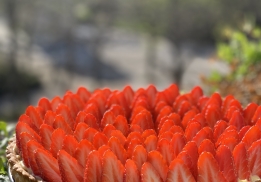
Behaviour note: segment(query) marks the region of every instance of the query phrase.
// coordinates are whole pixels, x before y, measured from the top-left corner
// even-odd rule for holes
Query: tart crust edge
[[[7,164],[9,168],[11,175],[15,182],[39,182],[34,176],[27,171],[26,170],[21,164],[21,158],[18,151],[16,147],[16,139],[15,134],[9,141],[9,142],[6,149]]]

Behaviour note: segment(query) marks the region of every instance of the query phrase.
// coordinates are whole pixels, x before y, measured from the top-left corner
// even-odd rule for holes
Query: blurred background
[[[145,87],[152,83],[160,89],[164,89],[171,83],[177,83],[182,91],[188,91],[196,85],[202,86],[206,94],[210,94],[214,91],[219,91],[225,95],[230,93],[239,98],[242,103],[252,102],[259,102],[259,94],[261,90],[261,85],[253,80],[259,78],[260,66],[256,66],[261,57],[260,27],[261,23],[261,0],[221,0],[217,1],[211,0],[80,0],[1,0],[0,5],[0,120],[12,121],[17,119],[29,104],[37,104],[39,97],[46,97],[50,99],[56,95],[63,95],[66,90],[76,91],[79,86],[85,86],[91,91],[100,87],[109,87],[113,89],[121,89],[128,84],[134,88]]]

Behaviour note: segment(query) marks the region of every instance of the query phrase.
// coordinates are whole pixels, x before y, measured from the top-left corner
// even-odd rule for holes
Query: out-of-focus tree
[[[257,7],[261,7],[261,1],[255,0],[251,1],[245,0],[241,1],[233,0],[229,1],[225,0],[216,1],[212,0],[154,0],[147,0],[141,1],[135,0],[131,0],[123,3],[124,4],[122,9],[121,24],[126,24],[136,30],[140,31],[147,32],[152,39],[148,41],[149,49],[147,57],[148,61],[148,65],[152,65],[156,56],[155,53],[152,42],[161,36],[167,38],[173,45],[176,54],[179,54],[183,41],[194,41],[206,43],[213,43],[215,40],[215,33],[226,24],[229,24],[236,27],[240,20],[247,14],[253,14],[260,22],[261,18],[261,14]],[[174,61],[175,67],[173,71],[174,76],[178,84],[181,80],[183,72],[185,68],[184,60],[182,60],[180,55],[176,55],[177,59]]]

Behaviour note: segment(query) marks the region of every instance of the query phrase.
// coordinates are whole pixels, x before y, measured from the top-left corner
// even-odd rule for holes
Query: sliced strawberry
[[[251,124],[255,124],[257,121],[261,116],[261,106],[258,106],[256,109],[256,111],[253,117],[252,116]]]
[[[229,121],[231,118],[234,112],[237,111],[241,112],[237,107],[233,106],[229,107],[224,117],[223,118],[224,120]]]
[[[198,113],[197,116],[196,114],[192,120],[194,120],[200,123],[202,127],[208,126],[207,125],[207,123],[205,117],[202,113]]]
[[[156,130],[150,129],[143,131],[142,135],[141,135],[144,142],[148,136],[153,135],[157,136],[156,132],[154,131]]]
[[[136,132],[131,132],[128,136],[126,140],[125,144],[124,148],[125,146],[125,149],[129,147],[128,146],[131,141],[132,140],[136,138],[140,140],[141,141],[143,141],[141,134],[142,133]]]
[[[26,147],[27,149],[27,153],[29,157],[29,165],[35,175],[41,175],[41,170],[39,169],[37,164],[36,161],[34,153],[35,153],[35,150],[39,148],[44,149],[44,147],[40,144],[34,140],[29,140],[31,141],[27,142]]]
[[[130,108],[125,98],[125,95],[121,92],[117,92],[116,95],[118,102],[119,105],[122,106],[125,112],[124,113],[124,117],[125,115],[125,114],[129,114],[129,108]]]
[[[85,118],[87,114],[87,113],[83,111],[79,111],[75,119],[74,128],[74,130],[79,123],[84,123]]]
[[[141,125],[135,124],[131,124],[130,127],[129,132],[137,132],[142,133],[143,131],[143,129],[139,126]]]
[[[44,118],[43,124],[44,123],[45,124],[49,124],[47,125],[53,126],[53,125],[55,118],[56,115],[53,111],[49,110],[48,110],[45,115]]]
[[[107,144],[108,143],[108,139],[106,135],[100,132],[99,132],[95,134],[93,138],[93,144],[96,149],[100,148],[102,146]]]
[[[173,120],[169,119],[162,119],[158,127],[159,135],[160,135],[167,131],[173,126],[174,126],[175,122],[174,124]]]
[[[220,145],[221,145],[227,146],[230,150],[232,153],[234,149],[237,144],[238,144],[239,140],[238,138],[234,138],[233,136],[231,137],[228,136],[228,138],[224,138],[221,142]]]
[[[77,147],[73,156],[74,156],[82,167],[85,168],[86,162],[87,162],[87,158],[90,152],[94,150],[95,150],[95,148],[92,144],[92,143],[85,139],[84,139],[82,140],[80,141],[82,142],[79,142]]]
[[[55,158],[57,158],[57,154],[60,149],[62,149],[63,141],[66,134],[65,134],[64,130],[63,130],[59,128],[53,131],[55,132],[52,133],[51,140],[50,151]]]
[[[64,104],[59,104],[59,105],[56,110],[56,113],[57,115],[61,115],[69,126],[70,126],[71,129],[74,129],[74,120],[71,114],[70,110],[68,106]]]
[[[227,181],[236,181],[237,179],[237,174],[235,170],[234,171],[235,167],[232,154],[230,150],[227,146],[221,145],[217,148],[216,155],[215,157],[219,165],[220,169]]]
[[[142,165],[141,172],[141,181],[144,182],[150,181],[159,182],[163,182],[163,181],[160,176],[156,169],[155,169],[151,163],[147,162],[146,162]]]
[[[186,140],[184,136],[183,135],[179,133],[175,133],[172,138],[170,142],[170,146],[172,147],[173,151],[173,156],[174,158],[178,155],[185,145],[186,144]]]
[[[134,161],[130,159],[128,159],[125,164],[124,180],[126,182],[135,182],[140,181],[140,173]]]
[[[81,99],[85,104],[91,96],[91,94],[87,89],[83,87],[79,87],[78,91],[77,89],[77,94]]]
[[[132,158],[131,157],[133,154],[133,152],[136,146],[138,145],[142,145],[142,140],[141,140],[137,138],[133,138],[129,143],[127,147],[127,154],[128,158]]]
[[[261,175],[261,140],[258,140],[254,142],[253,143],[248,150],[249,156],[249,165],[252,177],[254,175],[256,175],[260,177]]]
[[[109,146],[111,150],[117,157],[122,163],[124,165],[127,158],[127,153],[120,141],[115,137],[112,136],[109,140],[108,142],[108,146]]]
[[[173,102],[173,107],[174,111],[176,111],[177,112],[181,106],[183,102],[188,101],[188,99],[186,95],[182,94],[183,95],[180,95],[176,98],[174,104]]]
[[[228,126],[228,123],[227,122],[223,120],[220,120],[215,124],[214,129],[213,135],[214,137],[214,141],[217,141],[219,137],[225,130]]]
[[[53,110],[52,109],[50,102],[47,98],[41,98],[38,103],[38,106],[44,109],[44,113],[45,113],[49,110]]]
[[[164,159],[167,163],[169,165],[174,158],[173,151],[173,149],[171,145],[170,146],[170,141],[169,141],[165,139],[161,139],[161,141],[160,139],[157,145],[157,151],[159,151],[163,157]]]
[[[98,107],[96,102],[91,102],[87,104],[83,111],[87,113],[91,114],[96,118],[97,118],[98,121],[100,121],[102,115],[101,114],[99,111]]]
[[[224,117],[228,109],[229,108],[232,101],[235,100],[234,96],[230,95],[226,96],[222,104],[221,110],[222,108],[222,113],[223,117]]]
[[[74,136],[78,141],[79,143],[84,137],[84,132],[90,127],[85,123],[81,122],[79,123],[78,123],[75,129],[73,134]]]
[[[87,129],[86,129],[83,135],[83,138],[88,140],[92,143],[93,142],[93,138],[96,133],[97,133],[99,132],[95,129],[90,127]]]
[[[115,118],[115,122],[113,124],[117,130],[121,131],[126,138],[129,132],[128,122],[126,118],[127,117],[121,116],[123,115],[119,115]]]
[[[23,122],[21,122],[19,121],[16,126],[15,133],[16,131],[16,138],[17,144],[19,149],[21,149],[20,140],[20,134],[24,132],[25,132],[31,135],[33,138],[34,139],[39,142],[41,142],[41,139],[39,135],[27,124]]]
[[[174,160],[180,160],[187,166],[194,178],[197,178],[197,163],[194,164],[194,162],[190,156],[187,152],[188,151],[183,150],[183,152],[182,150]]]
[[[45,111],[42,107],[36,106],[35,109],[39,115],[41,119],[43,119],[45,115]]]
[[[108,145],[105,145],[101,146],[98,150],[98,151],[101,157],[103,157],[104,153],[108,150],[112,151],[111,150],[110,147]]]
[[[258,107],[259,106],[255,103],[250,103],[250,105],[249,103],[245,109],[244,108],[243,115],[245,119],[245,124],[248,125],[252,125],[255,123],[252,123],[252,119],[254,115],[256,110]]]
[[[245,126],[245,123],[244,118],[240,112],[238,111],[234,111],[234,113],[232,115],[231,119],[229,120],[229,124],[232,125],[236,126],[238,133],[241,129],[241,128]]]
[[[72,135],[66,135],[63,141],[62,149],[64,150],[68,153],[73,156],[75,152],[77,145],[78,147],[78,142],[74,136]]]
[[[142,112],[142,111],[146,111],[147,109],[142,106],[137,106],[133,108],[131,113],[131,117],[130,117],[129,121],[132,121],[136,115]]]
[[[192,141],[196,142],[197,146],[199,147],[201,143],[204,139],[210,139],[211,141],[211,139],[208,135],[206,131],[205,131],[203,127],[196,135],[196,136],[193,137]]]
[[[197,113],[195,112],[197,111],[191,110],[187,112],[186,113],[183,118],[182,120],[182,124],[183,128],[186,128],[189,121],[194,118],[194,117]]]
[[[100,155],[98,151],[91,151],[89,155],[88,156],[86,166],[84,172],[84,182],[91,182],[95,181],[99,182],[101,181],[102,173],[102,161]]]
[[[195,122],[190,123],[186,128],[185,132],[185,136],[187,140],[187,141],[191,141],[202,128],[201,124],[200,123],[195,121]]]
[[[75,106],[77,113],[76,111],[76,115],[79,111],[83,110],[83,109],[85,105],[85,104],[80,97],[76,94],[71,94],[71,100],[72,98],[71,102],[72,100],[72,105],[74,105],[74,108]],[[64,103],[66,104],[65,100]]]
[[[199,98],[197,105],[200,111],[204,111],[203,110],[205,107],[209,99],[209,97],[205,96],[203,96]]]
[[[182,102],[182,103],[178,109],[178,113],[181,117],[182,119],[185,114],[186,113],[192,109],[192,106],[190,102],[189,101],[186,101]]]
[[[146,94],[148,97],[149,102],[150,106],[154,106],[156,95],[158,91],[157,90],[155,86],[151,84],[151,85],[148,86],[146,90]]]
[[[29,126],[36,132],[38,132],[38,128],[35,126],[30,117],[25,114],[23,114],[19,117],[18,121],[21,122],[23,122],[27,124]]]
[[[198,176],[197,181],[200,182],[221,181],[223,182],[227,181],[219,169],[219,167],[217,162],[211,153],[208,152],[204,152],[200,154],[198,161]]]
[[[173,126],[168,130],[173,133],[173,134],[178,133],[184,134],[184,130],[179,126],[175,125]]]
[[[206,111],[205,116],[205,117],[209,127],[214,128],[215,125],[218,120],[220,120],[222,115],[221,116],[221,111],[219,106],[215,105],[211,105],[209,106],[208,107]]]
[[[68,92],[63,96],[63,103],[65,104],[60,104],[57,109],[62,105],[66,105],[69,110],[68,110],[71,118],[74,119],[75,119],[78,111],[79,111],[77,107],[74,102],[73,95],[75,94]],[[68,119],[63,115],[66,121]],[[60,112],[59,114],[61,114]]]
[[[37,112],[35,107],[31,106],[27,107],[27,108],[25,112],[27,116],[28,115],[29,116],[36,127],[37,128],[39,129],[41,125],[43,122],[43,121],[38,112]]]
[[[27,147],[27,143],[31,140],[33,140],[33,137],[29,134],[24,132],[22,133],[21,133],[19,137],[20,145],[21,148],[19,148],[19,152],[21,155],[24,163],[26,167],[30,167],[29,163],[29,159],[30,157],[28,153]]]
[[[163,91],[159,91],[161,92],[157,92],[155,99],[155,101],[153,102],[158,103],[162,101],[168,103],[168,101],[166,97],[166,93],[165,95]]]
[[[168,104],[166,102],[162,101],[155,103],[156,104],[154,108],[154,112],[155,116],[158,116],[161,110],[166,106],[168,106]]]
[[[57,96],[55,97],[54,97],[50,103],[51,103],[52,110],[55,111],[56,111],[56,110],[60,103],[61,105],[63,103],[61,98]]]
[[[124,96],[126,101],[128,104],[129,106],[131,104],[134,94],[134,93],[133,89],[129,86],[125,86],[122,92]]]
[[[109,110],[105,112],[101,121],[101,127],[103,128],[108,124],[113,124],[115,120],[116,117],[115,116],[113,112]]]
[[[187,166],[185,165],[183,161],[179,159],[176,159],[172,161],[169,167],[169,171],[168,172],[166,181],[169,182],[178,181],[195,182],[197,182],[196,181],[193,176],[191,172]]]
[[[137,107],[144,107],[146,111],[147,110],[150,110],[150,105],[148,100],[146,96],[144,95],[137,97],[136,98],[132,104],[133,105],[133,109]]]
[[[107,150],[104,154],[102,158],[102,164],[103,162],[102,171],[102,180],[100,181],[106,182],[110,182],[112,181],[117,182],[121,182],[123,181],[124,173],[124,167],[120,161],[117,158],[112,151],[108,150]]]
[[[202,91],[201,87],[197,86],[193,88],[190,93],[192,99],[192,103],[195,105],[196,105],[199,99],[199,98],[203,96],[203,89]]]
[[[140,172],[142,166],[147,160],[147,152],[145,148],[141,145],[137,145],[134,149],[132,155],[132,159],[135,163],[137,167],[137,168]]]
[[[60,150],[58,153],[57,158],[61,175],[63,181],[66,182],[73,182],[71,181],[78,182],[76,181],[81,182],[83,181],[84,168],[78,163],[78,161],[64,150]]]
[[[157,146],[158,138],[154,135],[150,135],[149,138],[148,136],[144,142],[145,147],[148,153],[149,152],[155,150],[156,150]]]
[[[143,130],[143,131],[147,129],[151,129],[155,126],[154,125],[151,114],[150,113],[150,112],[143,110],[145,111],[143,111],[135,116],[134,119],[133,119],[131,124],[138,124]]]
[[[122,132],[117,130],[113,130],[111,133],[111,138],[113,136],[117,138],[123,146],[125,146],[126,138],[122,133]]]
[[[245,126],[240,130],[238,134],[239,136],[239,141],[241,141],[244,137],[246,133],[246,132],[252,127],[248,125],[246,126]]]
[[[51,128],[51,126],[46,124],[42,124],[40,128],[39,133],[41,137],[41,142],[43,146],[46,150],[50,150],[51,140],[51,136],[54,130],[52,126]]]
[[[173,136],[173,133],[171,131],[167,131],[163,133],[159,136],[159,140],[163,139],[167,139],[168,141],[172,141],[171,140]]]
[[[62,182],[61,176],[57,160],[51,155],[51,153],[46,150],[39,148],[34,152],[34,153],[37,165],[38,165],[38,169],[42,170],[41,171],[41,175],[40,175],[43,180],[53,182]]]
[[[111,111],[114,115],[116,117],[119,115],[125,116],[125,112],[123,107],[120,105],[115,104],[111,106],[108,111]]]
[[[204,139],[201,143],[199,147],[198,146],[198,151],[199,155],[203,152],[208,152],[212,153],[213,156],[215,156],[216,152],[215,145],[208,139]]]
[[[177,85],[175,84],[171,84],[168,88],[163,91],[163,93],[164,93],[167,100],[170,106],[171,105],[172,105],[176,98],[179,94],[179,89]]]
[[[88,126],[93,128],[97,130],[101,129],[99,127],[99,126],[98,122],[96,118],[93,114],[87,113],[84,119],[84,121]]]
[[[109,139],[111,136],[112,131],[116,130],[116,129],[112,124],[108,124],[103,128],[103,132]]]
[[[167,176],[168,168],[168,166],[166,162],[163,158],[160,152],[156,151],[150,151],[152,152],[148,152],[148,156],[147,161],[151,163],[154,168],[156,169],[160,176],[163,181],[165,181]]]
[[[173,114],[173,108],[169,106],[166,106],[162,108],[157,116],[156,120],[156,124],[155,122],[157,128],[158,128],[158,124],[159,125],[162,118],[165,117],[169,116],[172,112]]]
[[[235,170],[237,173],[239,181],[240,180],[248,180],[250,175],[250,172],[248,158],[248,153],[246,149],[245,144],[242,142],[241,142],[236,146],[235,147],[233,151],[233,157],[235,165]]]
[[[74,133],[73,132],[71,128],[68,123],[67,123],[62,115],[57,115],[55,118],[55,120],[53,124],[53,128],[55,129],[60,128],[63,130],[64,130],[65,133],[70,135]]]
[[[260,139],[261,137],[261,132],[257,126],[252,126],[245,134],[245,135],[242,140],[242,143],[243,141],[246,145],[247,150],[251,145],[254,142]]]
[[[222,144],[224,140],[228,138],[234,138],[239,141],[239,136],[237,131],[236,128],[231,128],[231,126],[230,126],[225,129],[225,130],[220,136],[215,144],[216,148],[217,147]]]

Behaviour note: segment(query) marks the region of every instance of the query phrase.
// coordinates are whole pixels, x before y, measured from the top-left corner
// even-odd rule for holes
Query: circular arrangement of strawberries
[[[240,180],[253,181],[260,179],[261,175],[261,106],[251,102],[245,109],[232,95],[222,98],[217,92],[209,97],[204,96],[201,87],[195,87],[190,93],[180,94],[177,86],[173,84],[164,90],[159,92],[152,84],[147,88],[141,88],[134,92],[130,86],[126,86],[122,91],[115,90],[113,91],[107,88],[96,90],[92,93],[82,87],[75,93],[68,91],[62,98],[56,97],[51,100],[44,98],[40,99],[38,106],[30,106],[26,109],[25,114],[21,115],[16,127],[16,143],[25,166],[31,169],[35,176],[39,176],[46,181],[57,182],[61,181],[70,182],[109,182],[167,181],[182,182],[209,182],[213,181],[232,182]]]

